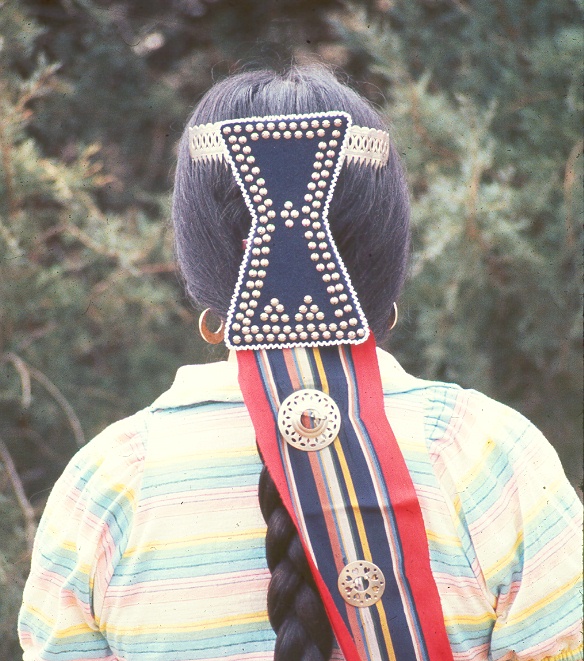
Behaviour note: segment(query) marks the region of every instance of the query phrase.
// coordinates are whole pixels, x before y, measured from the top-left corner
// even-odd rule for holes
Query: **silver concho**
[[[278,424],[280,431],[287,442],[295,448],[305,451],[317,451],[326,447],[336,439],[339,431],[341,418],[338,406],[330,396],[318,390],[312,389],[304,389],[293,393],[286,398],[281,405],[278,414]]]
[[[363,560],[348,563],[341,572],[338,579],[338,588],[341,595],[345,601],[349,604],[359,608],[369,607],[381,599],[385,589],[385,579],[383,574],[377,565]]]

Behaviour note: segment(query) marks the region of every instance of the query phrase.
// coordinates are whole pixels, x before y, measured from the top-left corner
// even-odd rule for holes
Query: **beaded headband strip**
[[[390,150],[390,138],[386,131],[366,127],[352,126],[348,129],[345,147],[345,157],[347,164],[352,162],[379,167],[387,164]],[[228,150],[221,136],[221,128],[224,122],[219,122],[189,127],[189,148],[192,161],[206,161],[215,160],[227,163]],[[276,122],[274,117],[274,121],[245,120],[245,129],[250,135],[251,140],[257,141],[263,138],[284,139],[323,138],[325,126],[311,126],[308,121],[292,122],[290,126],[284,121]]]

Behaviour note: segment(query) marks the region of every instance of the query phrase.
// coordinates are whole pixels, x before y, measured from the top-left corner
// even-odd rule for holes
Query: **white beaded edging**
[[[218,128],[220,138],[223,144],[225,158],[229,164],[252,217],[252,221],[243,258],[240,265],[238,277],[227,315],[225,327],[225,343],[228,348],[238,351],[243,350],[276,349],[327,346],[337,346],[343,344],[349,344],[356,345],[364,342],[368,339],[370,332],[369,326],[350,278],[332,235],[328,221],[328,210],[345,157],[345,148],[348,140],[349,130],[352,126],[352,119],[350,115],[342,110],[294,115],[253,117],[229,120],[212,125]],[[251,240],[259,223],[255,208],[247,192],[236,165],[227,147],[220,129],[227,125],[260,122],[299,121],[313,119],[334,117],[343,116],[347,119],[347,130],[340,148],[337,163],[332,175],[331,181],[321,214],[321,219],[331,246],[354,302],[357,314],[361,322],[364,333],[363,337],[308,341],[304,340],[279,343],[257,344],[253,346],[233,345],[228,338],[228,331],[231,326],[236,310],[236,305],[246,273],[253,245]]]

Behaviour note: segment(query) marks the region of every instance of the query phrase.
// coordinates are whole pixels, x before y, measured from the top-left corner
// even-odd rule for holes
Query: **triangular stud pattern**
[[[368,325],[345,267],[333,239],[327,219],[328,210],[340,168],[345,157],[344,146],[351,119],[345,112],[230,120],[221,125],[221,133],[232,169],[252,216],[252,223],[238,280],[228,314],[225,339],[228,347],[238,349],[281,348],[297,346],[320,346],[364,342],[369,334]]]

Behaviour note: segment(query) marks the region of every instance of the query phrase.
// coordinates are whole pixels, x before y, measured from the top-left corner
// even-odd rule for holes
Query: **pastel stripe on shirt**
[[[75,456],[51,493],[37,536],[19,624],[25,661],[100,659],[124,661],[266,661],[273,658],[275,636],[266,617],[266,592],[269,578],[264,549],[265,526],[256,500],[260,466],[253,429],[239,391],[234,363],[182,367],[172,388],[148,409],[107,429]],[[517,413],[477,393],[446,384],[426,382],[407,375],[389,355],[379,352],[387,414],[407,464],[422,508],[433,573],[439,590],[447,631],[456,661],[491,660],[575,661],[582,658],[581,609],[581,507],[560,466],[556,453],[535,428]]]

